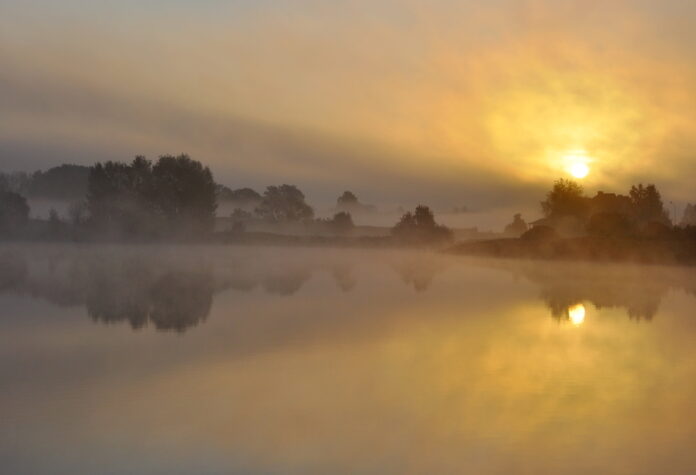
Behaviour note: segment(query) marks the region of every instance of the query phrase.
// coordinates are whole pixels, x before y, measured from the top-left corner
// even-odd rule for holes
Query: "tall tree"
[[[29,207],[24,197],[16,193],[8,191],[0,191],[0,234],[13,235],[21,231],[28,222],[29,212]]]
[[[513,216],[513,221],[505,227],[504,232],[507,235],[511,236],[518,237],[525,233],[529,229],[527,224],[520,213],[518,213]]]
[[[37,171],[32,175],[28,184],[28,194],[32,196],[42,197],[54,199],[83,199],[86,193],[88,185],[89,167],[70,164],[64,164],[59,166],[51,168],[45,171]]]
[[[162,212],[169,225],[173,228],[189,227],[194,232],[212,231],[216,206],[216,189],[212,174],[208,167],[204,167],[200,162],[193,160],[187,155],[162,156],[152,168],[152,199],[158,210]]]
[[[397,224],[391,230],[393,236],[398,239],[403,241],[417,243],[423,243],[445,241],[452,238],[452,232],[446,227],[435,222],[434,214],[428,206],[418,205],[413,213],[409,212],[405,213]]]
[[[584,194],[584,190],[581,185],[573,181],[565,179],[559,179],[554,185],[551,191],[547,193],[546,199],[541,204],[544,215],[548,218],[552,219],[569,216],[580,218],[585,218],[588,211],[588,201]]]
[[[136,236],[150,236],[178,234],[196,234],[212,230],[216,205],[215,184],[208,168],[184,155],[161,157],[154,166],[143,157],[136,157],[131,164],[111,162],[97,164],[90,169],[88,188],[87,206],[92,222],[98,230],[121,237]]]
[[[646,224],[652,222],[670,224],[669,215],[664,206],[660,193],[653,184],[646,185],[640,184],[632,186],[629,195],[632,204],[634,217],[639,223]]]

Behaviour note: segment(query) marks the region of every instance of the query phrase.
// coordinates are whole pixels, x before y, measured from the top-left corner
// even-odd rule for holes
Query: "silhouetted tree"
[[[640,184],[631,188],[629,194],[632,204],[635,219],[641,224],[646,224],[652,222],[656,222],[666,224],[670,224],[669,216],[663,205],[662,199],[660,194],[654,185],[650,184],[646,186]]]
[[[436,224],[433,213],[428,206],[418,205],[413,213],[408,212],[402,216],[400,220],[392,229],[392,235],[399,239],[410,242],[417,242],[424,243],[450,240],[452,237],[452,232],[445,226]]]
[[[536,242],[543,242],[550,241],[554,240],[558,238],[558,234],[554,228],[549,226],[539,225],[535,226],[522,234],[521,238],[527,241]]]
[[[214,223],[214,213],[216,208],[215,185],[210,169],[185,155],[178,156],[162,156],[154,166],[142,156],[136,157],[131,164],[112,162],[98,163],[90,169],[88,188],[87,206],[92,224],[100,231],[121,237],[181,234],[192,235],[211,231]]]
[[[68,214],[70,223],[74,226],[80,226],[84,224],[88,221],[89,215],[88,205],[85,200],[82,200],[71,203],[68,208]]]
[[[0,191],[0,234],[10,235],[14,235],[20,232],[27,224],[29,215],[29,207],[25,198],[17,193],[6,191]]]
[[[344,191],[342,195],[338,197],[337,201],[336,210],[352,213],[367,213],[375,211],[375,207],[371,205],[360,203],[356,195],[350,191]]]
[[[305,196],[296,186],[284,184],[279,186],[269,186],[264,193],[263,198],[261,202],[254,212],[261,218],[271,222],[295,222],[307,219],[311,219],[314,215],[314,211],[305,201]]]
[[[592,215],[587,226],[587,230],[590,235],[602,237],[625,237],[630,236],[635,233],[635,228],[629,215],[618,212],[600,212]]]
[[[358,203],[358,199],[355,194],[354,194],[350,191],[344,191],[344,193],[337,199],[337,203],[339,206],[346,205],[350,206]]]
[[[209,168],[185,155],[177,156],[162,156],[152,168],[152,201],[157,209],[162,212],[170,231],[201,233],[212,231],[216,207],[215,183]]]
[[[680,225],[683,226],[696,226],[696,205],[692,204],[687,204],[684,211],[682,219]]]
[[[590,215],[601,213],[616,213],[631,217],[633,205],[629,196],[612,193],[607,193],[600,191],[589,200]]]
[[[68,164],[64,164],[59,166],[51,168],[45,171],[38,171],[33,174],[28,184],[28,194],[32,196],[56,199],[80,199],[84,198],[87,192],[89,172],[89,168],[84,166]]]
[[[0,191],[10,191],[25,196],[28,194],[31,180],[30,176],[24,172],[13,172],[11,173],[0,173]]]
[[[588,210],[588,200],[584,195],[584,191],[581,185],[573,181],[564,179],[557,180],[552,189],[546,196],[546,200],[541,203],[543,213],[548,218],[552,219],[571,216],[581,219],[586,217]]]
[[[216,185],[216,190],[218,201],[227,201],[232,202],[241,206],[254,205],[258,204],[262,200],[262,196],[257,192],[250,188],[244,188],[233,190],[223,185]]]
[[[53,238],[58,238],[62,236],[65,230],[65,224],[60,218],[57,212],[54,208],[51,208],[49,212],[48,227],[48,235]]]
[[[157,220],[153,204],[147,198],[152,192],[150,163],[138,156],[130,165],[123,163],[109,161],[103,164],[99,163],[90,168],[88,184],[87,207],[93,225],[100,232],[122,237],[145,234],[146,229]]]
[[[235,222],[247,222],[253,219],[252,213],[240,208],[235,208],[231,214],[230,213],[230,218]]]
[[[354,225],[351,214],[347,212],[339,212],[334,215],[330,223],[333,230],[338,233],[346,233],[350,231],[354,228]]]
[[[521,214],[518,213],[514,215],[512,223],[509,224],[505,227],[504,232],[506,235],[518,237],[520,236],[528,230],[528,226],[526,222],[522,218]]]

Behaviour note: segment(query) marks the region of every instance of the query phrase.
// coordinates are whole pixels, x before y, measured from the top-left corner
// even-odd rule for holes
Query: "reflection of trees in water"
[[[221,287],[245,292],[252,291],[259,286],[267,293],[281,296],[290,296],[296,294],[309,281],[316,271],[326,271],[331,274],[338,288],[345,292],[353,291],[357,283],[350,264],[341,262],[320,262],[299,264],[295,263],[282,265],[269,263],[262,264],[256,263],[252,266],[236,266],[232,269],[227,269],[219,274],[222,283]]]
[[[124,259],[104,254],[77,253],[72,255],[57,256],[29,257],[19,254],[0,254],[0,291],[10,291],[29,294],[33,297],[41,298],[58,305],[84,305],[93,320],[107,323],[128,322],[135,330],[151,323],[157,330],[174,330],[180,332],[205,320],[210,311],[214,289],[212,272],[209,267],[202,265],[189,265],[141,255],[128,257]]]
[[[406,285],[413,286],[415,291],[422,292],[429,288],[435,276],[446,269],[445,260],[434,258],[430,255],[422,255],[424,256],[407,257],[392,264],[393,269],[400,275],[402,280]]]
[[[30,295],[63,306],[85,306],[89,316],[94,322],[111,323],[127,322],[135,330],[150,325],[159,330],[170,330],[181,332],[204,321],[210,312],[214,293],[228,289],[248,292],[258,288],[267,293],[280,296],[290,296],[296,294],[317,270],[332,276],[338,288],[346,292],[352,290],[356,284],[351,262],[342,260],[300,261],[267,260],[259,261],[237,256],[214,267],[191,257],[196,254],[172,255],[154,248],[150,250],[129,251],[89,250],[70,250],[31,252],[0,252],[0,292],[11,292]]]
[[[617,287],[599,286],[595,284],[580,282],[570,289],[562,285],[552,285],[542,288],[541,296],[550,310],[553,317],[560,320],[568,319],[568,311],[572,306],[582,302],[591,302],[597,309],[608,308],[624,308],[631,319],[642,320],[651,320],[658,312],[664,290],[652,289],[634,289],[617,291]]]
[[[311,269],[305,267],[293,269],[276,271],[271,272],[264,277],[262,283],[263,287],[268,293],[282,295],[291,295],[297,292],[312,275]]]
[[[92,270],[92,279],[87,294],[86,306],[88,313],[93,320],[108,323],[127,321],[134,329],[140,328],[151,322],[157,330],[173,330],[181,332],[205,320],[209,313],[212,304],[213,290],[212,274],[209,269],[163,269],[145,264],[141,261],[131,261],[109,267],[98,266]]]
[[[24,283],[27,276],[27,262],[22,256],[15,253],[7,252],[3,252],[0,256],[0,292],[13,290],[19,287]]]
[[[357,280],[354,274],[351,266],[347,264],[339,264],[334,265],[331,269],[331,273],[339,289],[340,289],[344,292],[349,292],[353,290],[357,284]]]
[[[651,321],[659,310],[662,300],[670,289],[687,289],[693,280],[690,269],[648,267],[628,267],[581,264],[530,264],[513,265],[525,277],[541,287],[541,297],[549,308],[553,317],[560,320],[568,319],[568,308],[581,302],[588,302],[598,309],[609,308],[623,308],[630,319]]]

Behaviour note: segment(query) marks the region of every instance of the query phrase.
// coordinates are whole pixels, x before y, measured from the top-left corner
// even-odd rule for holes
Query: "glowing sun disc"
[[[590,171],[589,167],[586,163],[578,162],[570,165],[569,170],[570,174],[574,177],[578,179],[582,179],[588,176]]]

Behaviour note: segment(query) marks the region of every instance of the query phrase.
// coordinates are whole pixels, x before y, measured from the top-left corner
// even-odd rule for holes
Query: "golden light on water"
[[[578,326],[584,323],[586,314],[586,310],[583,304],[580,303],[573,306],[568,309],[568,315],[570,320],[572,324]]]

